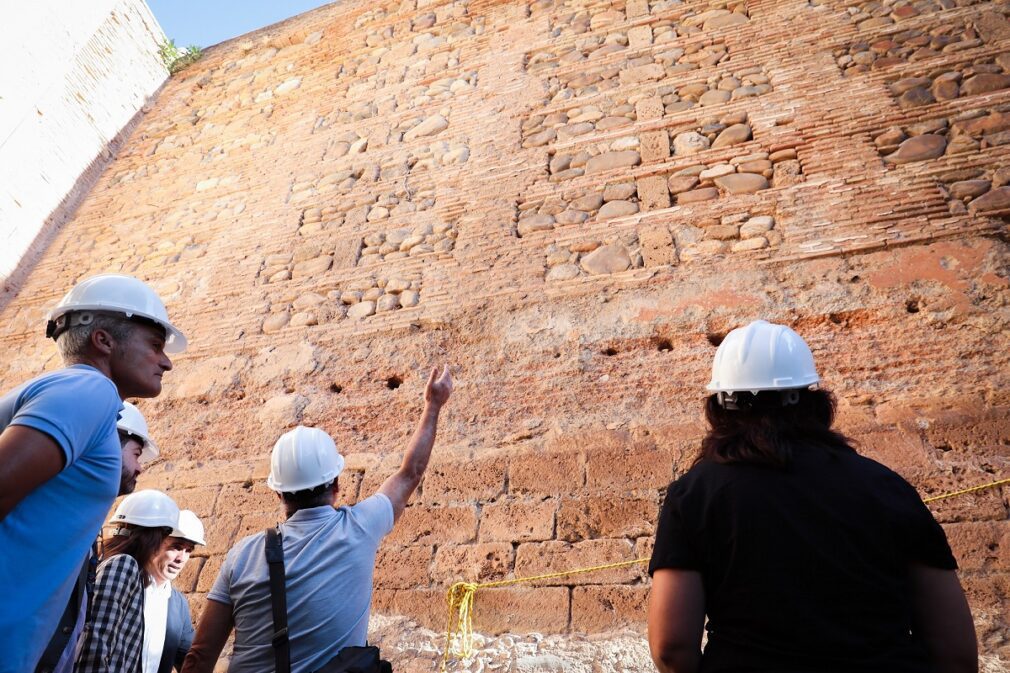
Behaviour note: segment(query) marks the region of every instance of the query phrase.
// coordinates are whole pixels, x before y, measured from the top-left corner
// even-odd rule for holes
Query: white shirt
[[[157,673],[163,652],[166,637],[168,606],[172,591],[170,582],[166,581],[162,585],[158,586],[152,583],[145,588],[144,613],[144,637],[142,655],[142,673]]]

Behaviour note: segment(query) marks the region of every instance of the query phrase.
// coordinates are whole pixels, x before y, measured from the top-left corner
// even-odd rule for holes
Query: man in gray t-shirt
[[[344,460],[329,436],[320,429],[299,427],[283,435],[273,448],[268,486],[277,492],[283,503],[287,520],[280,525],[285,566],[291,673],[302,673],[320,668],[345,647],[365,645],[375,558],[380,540],[390,532],[424,474],[434,442],[439,412],[452,392],[452,379],[446,366],[441,375],[433,368],[424,393],[425,408],[406,451],[401,468],[384,482],[378,492],[351,507],[333,508]],[[273,625],[268,568],[264,551],[264,532],[244,538],[229,551],[211,591],[182,673],[211,673],[231,630],[235,629],[234,653],[228,670],[232,673],[257,673],[274,670]]]

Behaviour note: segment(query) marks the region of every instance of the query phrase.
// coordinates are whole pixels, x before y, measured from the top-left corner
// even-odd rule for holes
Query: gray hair
[[[136,324],[123,315],[103,312],[93,312],[93,320],[86,324],[73,325],[60,334],[56,341],[59,352],[64,361],[70,363],[78,361],[87,355],[91,336],[95,330],[101,329],[109,334],[117,343],[121,343],[128,339]]]

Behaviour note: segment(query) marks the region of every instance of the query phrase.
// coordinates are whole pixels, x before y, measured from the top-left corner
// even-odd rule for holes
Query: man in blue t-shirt
[[[132,277],[111,274],[92,277],[75,286],[51,313],[46,335],[55,339],[66,368],[31,379],[0,398],[0,550],[0,586],[5,587],[0,609],[0,673],[23,673],[34,669],[65,610],[86,555],[124,481],[122,449],[116,423],[124,398],[160,395],[162,375],[173,367],[166,353],[184,350],[186,339],[169,321],[161,299],[144,283]]]

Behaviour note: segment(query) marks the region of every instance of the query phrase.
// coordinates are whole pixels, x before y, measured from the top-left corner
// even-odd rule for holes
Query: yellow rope
[[[481,583],[458,582],[453,584],[447,592],[448,615],[446,636],[447,640],[440,671],[445,671],[450,655],[463,659],[468,659],[473,656],[473,610],[475,594],[478,589],[486,589],[539,581],[603,570],[625,567],[649,562],[649,558],[638,559],[525,577]]]
[[[984,484],[979,485],[956,491],[945,493],[939,495],[926,498],[922,502],[928,503],[979,491],[1010,483],[1010,478],[1007,478]]]
[[[449,589],[447,593],[448,616],[446,631],[446,645],[440,670],[445,673],[450,656],[460,659],[469,659],[474,655],[473,638],[473,620],[475,596],[477,590],[527,583],[610,569],[632,566],[650,562],[649,558],[638,559],[531,576],[482,583],[456,582]],[[956,491],[949,492],[926,498],[922,501],[928,503],[980,491],[1010,483],[1010,477]]]

